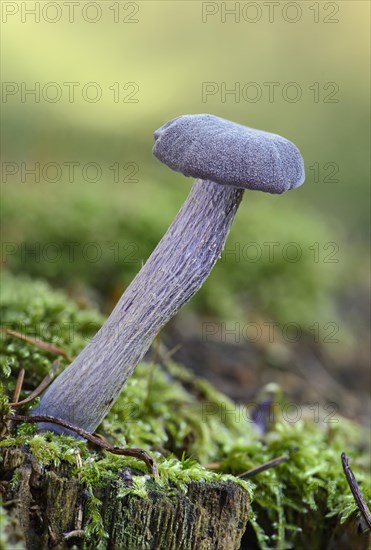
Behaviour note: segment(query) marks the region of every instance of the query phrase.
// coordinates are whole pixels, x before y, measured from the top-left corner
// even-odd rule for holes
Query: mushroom
[[[157,334],[176,313],[200,288],[220,256],[245,189],[259,190],[279,194],[303,184],[304,168],[300,152],[293,143],[277,135],[246,127],[212,115],[182,115],[170,121],[155,132],[154,156],[175,170],[197,179],[179,213],[143,267],[125,291],[106,322],[93,339],[49,387],[43,395],[38,408],[31,414],[50,415],[65,420],[91,433],[95,430],[117,398],[126,381],[145,354]],[[70,433],[59,426],[44,423],[39,426],[60,433]]]

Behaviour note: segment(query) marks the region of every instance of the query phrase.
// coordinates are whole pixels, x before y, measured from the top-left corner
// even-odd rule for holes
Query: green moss
[[[140,442],[141,446],[157,449],[163,453],[170,452],[180,457],[185,452],[194,456],[202,462],[216,460],[226,440],[231,440],[243,435],[245,428],[242,424],[233,422],[229,415],[216,415],[214,411],[236,410],[236,405],[225,396],[216,391],[204,381],[196,380],[190,372],[169,361],[165,369],[157,365],[139,364],[134,374],[128,381],[124,390],[100,428],[104,435],[111,438],[117,443],[135,446]]]
[[[88,520],[84,528],[85,532],[85,539],[87,542],[91,541],[95,541],[98,547],[106,540],[108,536],[103,523],[102,516],[100,511],[101,507],[101,503],[98,498],[91,494],[89,497],[87,505],[87,512]]]
[[[300,527],[293,525],[299,514],[304,516],[317,511],[320,506],[327,518],[336,516],[342,523],[358,510],[355,503],[342,470],[340,458],[341,452],[345,450],[352,456],[352,465],[357,479],[366,499],[370,502],[371,496],[370,461],[363,447],[364,435],[359,427],[343,418],[339,418],[336,424],[315,423],[310,416],[311,411],[303,409],[303,413],[307,415],[307,419],[292,423],[285,423],[281,419],[262,441],[250,441],[248,448],[244,445],[232,447],[220,466],[221,471],[237,473],[251,469],[257,464],[263,463],[271,458],[286,454],[290,455],[290,460],[253,478],[254,501],[260,508],[265,510],[272,523],[277,523],[277,532],[274,537],[282,544],[285,539],[293,537],[293,531],[300,531]]]
[[[4,386],[1,382],[0,385],[0,419],[4,419],[3,418],[10,413],[11,409],[9,405],[9,401],[10,401],[8,396],[5,392]]]
[[[73,301],[67,299],[65,293],[53,290],[44,281],[34,281],[26,277],[15,277],[4,271],[1,276],[2,281],[1,290],[0,313],[3,327],[19,332],[32,338],[37,338],[61,348],[71,356],[76,355],[87,343],[101,325],[104,319],[97,311],[80,309]],[[12,394],[15,383],[15,376],[21,368],[25,368],[27,372],[24,385],[24,389],[34,389],[50,370],[51,364],[57,357],[15,337],[9,336],[2,332],[0,339],[0,372],[8,395]],[[63,357],[58,356],[62,366],[66,366],[67,362]]]
[[[263,548],[273,544],[278,548],[286,548],[288,543],[295,540],[295,532],[299,532],[298,517],[307,517],[321,509],[321,516],[344,521],[357,511],[342,471],[340,455],[344,450],[349,454],[354,472],[366,499],[371,498],[368,456],[365,452],[361,428],[342,418],[334,418],[335,422],[327,424],[325,413],[314,416],[313,410],[301,407],[299,421],[289,423],[282,413],[285,402],[278,398],[275,419],[265,437],[260,435],[247,415],[243,406],[235,404],[205,381],[200,380],[180,366],[170,361],[164,366],[142,363],[136,369],[116,403],[98,429],[113,445],[141,447],[151,452],[158,463],[160,480],[147,479],[145,465],[135,459],[92,450],[87,444],[69,437],[46,433],[37,435],[35,426],[16,424],[11,435],[0,442],[1,447],[24,446],[45,466],[67,465],[89,492],[86,535],[97,544],[106,538],[96,489],[106,480],[117,480],[123,467],[133,468],[133,486],[120,488],[122,497],[131,493],[146,499],[147,492],[154,489],[170,494],[176,490],[183,490],[190,481],[230,480],[243,486],[252,495],[254,516],[252,520]],[[84,329],[92,319],[99,324],[104,319],[93,311],[81,311],[61,293],[53,291],[43,283],[6,276],[3,280],[3,294],[2,311],[13,329],[17,330],[22,319],[27,327],[32,327],[35,319],[49,325],[57,320],[62,325],[78,320],[80,324],[72,339],[64,332],[52,337],[53,342],[72,354],[77,353],[85,344]],[[35,351],[31,344],[8,338],[2,341],[2,357],[8,368],[5,390],[12,390],[19,367],[26,367],[24,397],[39,383],[50,367],[52,356],[43,350]],[[288,462],[255,476],[250,483],[233,477],[283,454],[289,454]],[[274,527],[274,533],[265,533],[262,509]],[[8,411],[6,394],[2,388],[0,403],[3,414]],[[215,462],[219,464],[216,472],[201,465]],[[78,466],[76,452],[81,456],[82,466]]]

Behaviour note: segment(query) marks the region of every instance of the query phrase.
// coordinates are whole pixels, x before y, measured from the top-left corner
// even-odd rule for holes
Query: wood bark
[[[13,519],[8,531],[11,536],[10,544],[15,545],[18,541],[26,550],[42,550],[52,548],[63,550],[70,547],[92,549],[99,548],[137,550],[208,550],[215,549],[238,550],[248,520],[249,498],[245,490],[232,482],[217,482],[213,483],[197,482],[188,483],[186,492],[176,487],[170,496],[159,489],[149,490],[148,498],[142,498],[134,495],[118,496],[124,482],[120,479],[100,484],[93,493],[102,501],[100,511],[108,538],[99,547],[94,540],[87,541],[83,534],[84,528],[89,521],[89,495],[78,479],[71,477],[71,465],[44,468],[33,456],[23,449],[3,448],[0,452],[0,475],[4,488],[3,500],[6,509]],[[17,484],[12,484],[11,480],[17,470]]]

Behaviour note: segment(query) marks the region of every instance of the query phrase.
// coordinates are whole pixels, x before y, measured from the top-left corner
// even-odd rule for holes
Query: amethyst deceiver
[[[184,115],[171,121],[155,132],[154,155],[173,169],[198,178],[179,213],[143,267],[123,294],[106,322],[93,339],[51,385],[42,396],[39,406],[31,414],[48,415],[63,419],[90,432],[94,431],[116,400],[126,381],[149,348],[156,335],[176,313],[200,288],[220,256],[245,189],[282,193],[303,183],[304,179],[303,159],[295,145],[279,136],[248,128],[211,115]],[[69,431],[53,424],[40,424],[40,428],[46,428],[59,433]]]
[[[156,131],[154,135],[156,141],[153,151],[156,157],[174,170],[195,178],[211,180],[213,182],[245,189],[259,190],[276,194],[280,194],[301,185],[304,181],[304,164],[300,152],[294,144],[278,135],[254,129],[208,114],[184,115],[170,121]]]

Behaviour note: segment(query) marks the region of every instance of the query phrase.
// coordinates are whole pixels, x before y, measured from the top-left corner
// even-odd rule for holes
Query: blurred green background
[[[154,130],[173,117],[187,113],[210,113],[285,136],[297,144],[306,162],[306,184],[282,197],[246,192],[223,258],[193,301],[180,314],[180,318],[195,311],[204,319],[250,320],[255,319],[297,323],[308,333],[315,322],[322,328],[329,322],[337,323],[337,345],[320,340],[332,358],[343,356],[344,349],[364,347],[367,321],[364,309],[368,294],[369,174],[370,147],[369,118],[369,3],[362,1],[316,2],[238,2],[162,1],[117,2],[101,1],[56,9],[41,1],[36,16],[27,12],[36,2],[3,2],[2,65],[2,203],[3,267],[17,273],[27,273],[64,288],[79,299],[96,302],[107,314],[160,239],[190,190],[191,180],[171,171],[151,155]],[[235,256],[231,251],[245,250],[253,242],[262,255]],[[288,242],[301,252],[297,261],[288,260]],[[24,171],[33,168],[38,162],[41,171],[40,182]],[[268,253],[268,242],[277,242],[273,259]],[[72,179],[65,163],[77,163]],[[40,86],[38,97],[23,91]],[[98,181],[93,182],[96,167],[102,170]],[[99,100],[91,102],[96,89],[102,94]],[[205,96],[205,83],[211,88],[215,93]],[[223,94],[223,88],[237,93]]]

